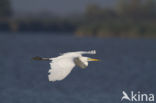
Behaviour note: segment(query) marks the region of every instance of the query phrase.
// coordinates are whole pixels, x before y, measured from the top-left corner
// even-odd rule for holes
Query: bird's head
[[[95,59],[87,57],[77,57],[79,58],[75,58],[74,61],[76,65],[84,69],[85,68],[88,66],[88,62],[93,61],[101,61],[99,59]]]

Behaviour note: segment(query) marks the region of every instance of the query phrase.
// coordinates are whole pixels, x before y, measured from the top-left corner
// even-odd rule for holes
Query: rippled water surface
[[[156,93],[156,39],[130,39],[108,38],[79,38],[67,35],[68,36],[55,34],[53,35],[44,35],[46,34],[31,35],[31,33],[26,33],[24,34],[8,34],[0,35],[0,101],[2,103],[120,103],[121,98],[123,90],[128,92],[132,91],[140,91],[144,93]],[[34,56],[51,57],[57,56],[61,53],[72,51],[90,50],[97,50],[97,55],[88,55],[88,56],[101,59],[101,62],[91,62],[86,69],[74,68],[70,75],[65,79],[61,81],[57,82],[49,82],[47,77],[49,68],[49,62],[45,61],[34,61],[30,59]]]

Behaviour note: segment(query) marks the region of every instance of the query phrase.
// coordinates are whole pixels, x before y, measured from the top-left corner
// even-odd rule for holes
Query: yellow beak
[[[100,61],[100,59],[98,59],[88,58],[88,61]]]

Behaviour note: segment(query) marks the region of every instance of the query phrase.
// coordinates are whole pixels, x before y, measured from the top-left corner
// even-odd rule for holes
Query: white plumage
[[[71,71],[75,65],[75,64],[72,60],[72,58],[60,58],[62,59],[58,58],[59,59],[55,58],[57,59],[52,60],[50,64],[51,69],[49,71],[50,74],[48,75],[49,81],[53,81],[60,80],[64,79]]]
[[[90,60],[88,60],[88,57],[82,57],[82,54],[96,54],[96,51],[94,50],[90,51],[86,51],[72,52],[62,54],[62,55],[55,58],[50,58],[50,60],[52,60],[50,64],[51,69],[49,71],[50,74],[48,75],[49,81],[63,80],[72,70],[75,67],[76,63],[75,64],[74,59],[79,58],[81,59],[81,63],[82,61],[85,65],[85,61],[86,63],[87,61],[86,66],[88,66],[88,61],[89,61],[91,61],[91,58]],[[94,60],[96,59],[92,59],[92,60],[93,61]]]
[[[86,68],[88,65],[88,61],[99,61],[99,59],[94,59],[82,56],[84,54],[96,54],[96,51],[94,50],[90,51],[85,51],[71,52],[65,53],[57,57],[53,58],[47,58],[35,57],[32,59],[37,60],[51,60],[50,65],[49,76],[48,74],[49,81],[54,81],[52,82],[62,80],[67,77],[75,66],[76,65],[80,67],[81,68]]]

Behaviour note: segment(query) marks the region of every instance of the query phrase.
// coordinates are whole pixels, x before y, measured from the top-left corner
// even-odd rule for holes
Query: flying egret
[[[55,82],[53,81],[58,81],[62,80],[69,75],[71,71],[76,65],[81,68],[86,68],[88,66],[88,62],[91,61],[99,61],[99,59],[94,59],[87,57],[81,55],[86,54],[96,54],[96,51],[94,50],[90,50],[92,51],[85,51],[69,52],[65,53],[57,57],[53,58],[49,58],[35,57],[32,59],[37,60],[48,60],[52,61],[50,63],[50,67],[51,67],[49,71],[49,76],[48,74],[49,81]]]

